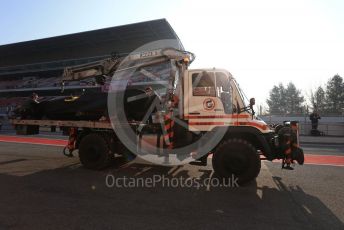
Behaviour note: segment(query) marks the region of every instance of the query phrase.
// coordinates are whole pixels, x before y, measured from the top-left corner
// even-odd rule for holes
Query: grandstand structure
[[[183,46],[175,32],[166,19],[159,19],[157,20],[149,21],[102,29],[28,41],[3,45],[0,46],[0,113],[7,106],[14,105],[30,95],[35,92],[42,96],[48,96],[61,95],[61,76],[65,67],[70,66],[88,63],[110,57],[115,54],[120,55],[125,55],[150,42],[167,39],[173,39],[169,45],[171,47],[184,50]],[[65,88],[63,94],[68,95],[76,91],[87,90],[98,90],[101,88],[93,80],[80,82],[70,82]]]

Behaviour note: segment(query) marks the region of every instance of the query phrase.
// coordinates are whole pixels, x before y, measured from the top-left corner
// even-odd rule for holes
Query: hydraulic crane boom
[[[171,59],[178,61],[183,61],[187,66],[193,61],[195,57],[192,53],[171,48],[167,48],[165,49],[159,49],[150,51],[146,51],[138,53],[134,53],[124,57],[115,57],[80,65],[65,68],[63,73],[62,82],[69,81],[78,81],[83,80],[89,78],[103,78],[110,77],[115,71],[119,71],[133,67],[132,64],[133,64],[135,68],[150,65],[161,62]]]

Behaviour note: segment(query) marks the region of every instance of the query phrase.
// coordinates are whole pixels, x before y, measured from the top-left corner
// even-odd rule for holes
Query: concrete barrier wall
[[[324,135],[333,136],[344,136],[344,117],[323,117],[319,120],[319,124],[318,128],[319,130],[324,132],[326,134]],[[260,116],[261,120],[262,119],[269,124],[283,123],[283,121],[299,121],[300,127],[300,134],[303,135],[309,135],[310,133],[311,127],[311,123],[308,116],[300,117],[302,116],[275,116],[271,115],[273,116]]]
[[[333,136],[344,136],[344,124],[337,123],[339,124],[331,123],[325,124],[321,123],[318,127],[318,130],[322,131],[326,134],[324,135]],[[311,124],[307,124],[301,123],[300,125],[301,135],[309,135],[311,128]]]
[[[272,115],[270,116],[258,116],[261,118],[266,122],[269,123],[281,123],[284,121],[289,121],[291,120],[298,121],[301,123],[305,123],[305,124],[309,123],[310,125],[311,121],[309,120],[309,116],[286,116]],[[343,123],[344,125],[344,116],[332,116],[330,117],[321,117],[320,121],[319,119],[319,124],[322,123]]]

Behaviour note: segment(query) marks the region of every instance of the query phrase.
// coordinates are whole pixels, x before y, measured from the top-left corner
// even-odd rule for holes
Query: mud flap
[[[292,158],[293,162],[295,160],[299,165],[303,165],[304,163],[304,153],[302,149],[298,147],[294,147],[296,148],[293,148],[291,155],[292,153]]]

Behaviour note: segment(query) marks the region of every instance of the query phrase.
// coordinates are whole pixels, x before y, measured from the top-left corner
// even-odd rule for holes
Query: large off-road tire
[[[110,148],[109,144],[104,136],[100,134],[96,133],[91,133],[84,137],[81,141],[79,147],[79,157],[81,164],[85,167],[89,169],[99,170],[104,168],[108,166],[111,160],[113,155],[110,149]]]
[[[225,141],[218,147],[214,153],[212,160],[213,167],[216,176],[223,179],[230,178],[238,178],[237,182],[240,185],[244,184],[253,180],[257,177],[260,171],[261,165],[260,158],[254,146],[249,143],[245,140],[241,139],[230,139]]]

